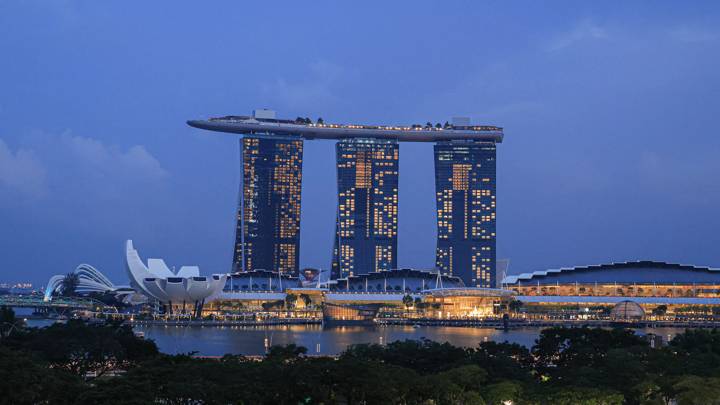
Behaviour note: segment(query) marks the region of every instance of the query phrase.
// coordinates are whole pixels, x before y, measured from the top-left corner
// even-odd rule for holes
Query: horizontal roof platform
[[[245,116],[228,116],[203,120],[191,120],[186,123],[196,128],[220,132],[244,134],[259,134],[297,136],[306,139],[332,139],[337,140],[359,138],[370,138],[394,141],[409,142],[473,141],[491,142],[498,143],[503,141],[503,128],[492,126],[481,126],[473,125],[463,126],[449,125],[437,127],[416,125],[408,126],[393,126],[313,123],[304,121],[299,121],[249,117]]]

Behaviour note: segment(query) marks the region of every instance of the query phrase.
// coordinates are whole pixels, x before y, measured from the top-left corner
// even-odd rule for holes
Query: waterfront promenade
[[[506,329],[529,328],[546,328],[559,326],[568,327],[614,327],[639,328],[710,328],[720,328],[720,321],[696,320],[645,320],[621,321],[606,319],[509,319],[506,325],[501,318],[471,319],[437,319],[379,318],[375,320],[375,326],[412,326],[435,327],[456,327]],[[254,320],[250,319],[240,320],[174,319],[125,319],[128,323],[134,326],[169,326],[192,327],[251,327],[293,325],[323,325],[322,318],[271,318]]]
[[[219,327],[242,326],[264,326],[287,325],[318,325],[322,324],[322,319],[318,318],[277,318],[273,319],[253,320],[218,320],[192,319],[169,319],[165,320],[161,319],[146,320],[128,319],[127,322],[132,325],[145,326],[181,326],[204,327]]]

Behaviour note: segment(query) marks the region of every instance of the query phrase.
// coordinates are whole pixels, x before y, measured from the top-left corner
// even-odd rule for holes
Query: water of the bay
[[[284,345],[293,343],[308,348],[308,354],[338,354],[352,344],[369,343],[385,344],[393,341],[409,339],[419,340],[423,338],[439,342],[448,342],[456,346],[473,347],[484,341],[508,342],[521,344],[528,347],[533,346],[541,328],[523,328],[504,331],[491,328],[456,327],[414,327],[410,326],[344,327],[324,328],[319,325],[299,325],[255,327],[209,327],[153,326],[136,326],[134,330],[144,333],[145,337],[154,340],[162,352],[174,354],[196,352],[201,355],[212,356],[220,356],[227,354],[260,355],[265,352],[266,338],[269,345]],[[666,339],[684,331],[680,328],[650,328],[636,330],[638,334],[654,333]]]

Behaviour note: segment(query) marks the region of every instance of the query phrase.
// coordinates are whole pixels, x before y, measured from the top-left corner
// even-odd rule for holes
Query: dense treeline
[[[350,347],[338,358],[305,356],[305,348],[293,346],[273,347],[263,361],[237,356],[226,356],[219,360],[160,354],[152,341],[136,338],[129,327],[118,324],[90,325],[76,320],[40,329],[3,328],[0,346],[0,402],[11,404],[39,403],[62,404],[383,404],[510,404],[601,404],[666,404],[676,401],[679,405],[720,403],[720,331],[697,330],[678,335],[667,348],[651,349],[645,340],[624,329],[552,328],[543,331],[532,349],[514,344],[487,342],[470,349],[428,341],[400,341],[385,345],[358,345]]]

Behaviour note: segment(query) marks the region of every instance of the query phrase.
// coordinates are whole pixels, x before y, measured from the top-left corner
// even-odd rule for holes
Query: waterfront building
[[[284,136],[276,137],[249,136],[241,139],[242,173],[242,184],[237,215],[237,222],[233,266],[233,271],[245,271],[264,270],[297,275],[299,268],[301,191],[303,143],[301,138]]]
[[[500,307],[512,299],[513,292],[507,290],[488,288],[467,288],[459,277],[412,269],[401,269],[356,275],[325,283],[320,287],[303,287],[297,278],[265,271],[244,272],[231,275],[222,291],[214,295],[204,308],[204,313],[241,318],[252,318],[261,313],[267,316],[271,313],[281,317],[297,317],[302,318],[318,316],[321,307],[328,304],[335,305],[334,309],[340,311],[336,315],[340,317],[350,317],[346,310],[353,306],[367,307],[372,306],[387,315],[397,317],[426,317],[436,319],[475,319],[498,314]],[[412,313],[407,313],[406,299],[409,295],[413,301]]]
[[[419,293],[431,289],[454,288],[462,288],[466,286],[459,277],[413,269],[398,269],[394,270],[352,275],[339,279],[328,286],[330,291],[337,292],[397,294]]]
[[[261,269],[297,274],[299,253],[299,227],[302,139],[337,139],[338,203],[331,272],[334,279],[360,273],[390,270],[397,267],[398,169],[398,142],[435,142],[436,179],[439,234],[436,265],[443,273],[461,276],[467,285],[492,287],[495,279],[495,145],[503,140],[503,128],[492,126],[471,125],[468,119],[453,119],[453,123],[402,126],[386,125],[333,124],[301,118],[293,120],[277,119],[273,111],[261,110],[250,116],[231,116],[189,121],[190,126],[213,131],[243,134],[243,185],[234,258],[235,270],[249,271]],[[281,172],[285,177],[278,181],[274,175]]]
[[[631,297],[720,297],[720,268],[678,264],[655,261],[634,261],[585,266],[578,266],[537,271],[507,276],[502,282],[502,286],[524,296],[608,296]]]
[[[325,303],[323,306],[323,324],[330,326],[356,325],[363,326],[371,326],[375,324],[375,319],[380,309],[380,305],[342,305],[331,303]]]
[[[496,287],[496,145],[492,142],[454,140],[435,143],[434,147],[437,220],[437,237],[436,266],[442,273],[455,275],[463,279],[466,285],[480,287]]]
[[[301,287],[301,283],[298,277],[291,276],[285,273],[274,272],[263,270],[253,270],[255,271],[233,273],[228,276],[226,284],[223,289],[223,292],[283,292],[288,289]]]
[[[182,266],[176,273],[168,268],[163,259],[151,258],[147,260],[147,266],[141,259],[131,240],[127,240],[125,254],[126,262],[126,269],[131,285],[135,291],[144,295],[151,300],[155,300],[161,305],[165,307],[166,312],[173,313],[191,313],[195,315],[199,315],[206,300],[210,300],[222,290],[225,285],[228,274],[214,274],[210,276],[200,276],[198,266]]]
[[[634,261],[544,270],[507,276],[502,281],[503,287],[514,292],[519,300],[546,313],[549,307],[606,307],[608,310],[620,302],[631,301],[643,307],[648,314],[659,307],[666,311],[680,315],[700,311],[714,313],[718,311],[712,308],[720,306],[720,268],[678,264],[655,261]]]
[[[515,298],[511,291],[494,288],[442,288],[428,291],[423,300],[426,308],[425,315],[430,318],[445,319],[478,319],[488,317],[499,317]]]
[[[398,191],[398,169],[399,149],[396,141],[359,138],[339,141],[336,146],[338,201],[333,259],[331,276],[335,279],[355,274],[383,271],[397,268]]]

